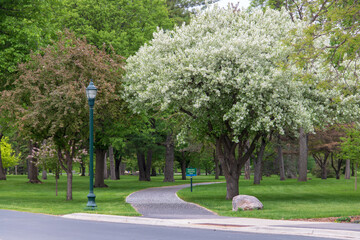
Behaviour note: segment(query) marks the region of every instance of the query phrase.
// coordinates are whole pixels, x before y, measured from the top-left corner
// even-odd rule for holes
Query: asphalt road
[[[327,238],[319,238],[296,236],[246,233],[221,231],[198,229],[166,227],[132,224],[114,223],[91,221],[87,221],[68,219],[60,217],[47,215],[19,212],[14,211],[0,210],[0,240],[83,240],[81,239],[91,240],[170,240],[200,239],[213,240],[243,239],[250,240],[323,240]]]

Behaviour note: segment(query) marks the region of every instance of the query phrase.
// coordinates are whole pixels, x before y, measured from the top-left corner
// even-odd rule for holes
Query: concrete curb
[[[135,224],[159,226],[176,227],[193,228],[214,230],[256,233],[291,235],[321,237],[336,239],[360,239],[360,232],[354,231],[325,229],[315,228],[318,223],[314,223],[314,228],[307,228],[295,227],[294,225],[310,224],[307,222],[297,222],[277,220],[254,219],[236,218],[214,219],[161,219],[138,217],[130,217],[96,214],[77,213],[73,214],[65,215],[61,217],[72,219],[105,222]],[[286,226],[278,226],[280,225],[288,225]]]
[[[255,233],[290,235],[314,237],[323,237],[329,239],[360,239],[360,230],[358,229],[354,230],[350,228],[336,229],[332,229],[332,225],[324,226],[324,222],[289,221],[283,220],[258,219],[254,218],[242,218],[220,217],[215,213],[205,208],[194,203],[185,202],[189,204],[195,205],[208,211],[218,216],[215,218],[211,218],[204,215],[200,219],[196,218],[186,219],[167,219],[140,217],[130,217],[110,215],[78,213],[62,216],[66,218],[81,220],[106,222],[147,225],[170,227],[206,229],[217,231],[227,231]],[[188,187],[189,183],[183,185],[160,187],[163,188],[171,188],[175,187],[180,189]],[[131,204],[136,209],[128,200],[128,199],[133,193],[126,197],[126,202]],[[196,185],[213,184],[211,183],[197,183]],[[175,195],[179,200],[184,201],[178,197],[177,193],[175,191]],[[137,192],[145,191],[148,189],[144,189]]]

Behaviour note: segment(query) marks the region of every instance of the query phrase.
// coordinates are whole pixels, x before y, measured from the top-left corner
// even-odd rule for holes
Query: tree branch
[[[189,111],[186,110],[182,107],[181,106],[179,110],[184,113],[188,115],[194,119],[197,119],[197,117]]]
[[[63,160],[63,155],[62,155],[60,147],[58,147],[58,152],[57,150],[58,154],[58,159],[61,166],[65,172],[68,172],[68,170],[65,166]]]

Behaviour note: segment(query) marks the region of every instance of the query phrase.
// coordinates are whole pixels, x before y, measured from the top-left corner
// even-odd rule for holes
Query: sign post
[[[197,172],[196,168],[186,168],[186,176],[190,176],[191,178],[190,182],[191,184],[191,193],[192,191],[193,186],[192,182],[192,178],[193,176],[197,176]]]

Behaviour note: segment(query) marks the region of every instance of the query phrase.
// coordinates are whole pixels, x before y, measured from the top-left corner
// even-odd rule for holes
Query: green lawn
[[[87,203],[87,195],[89,191],[89,177],[74,176],[73,183],[73,201],[66,201],[66,176],[61,177],[59,183],[59,194],[55,197],[55,181],[53,176],[49,176],[49,180],[43,180],[44,184],[28,184],[26,176],[17,176],[9,175],[6,181],[0,181],[0,209],[5,209],[59,215],[82,212],[89,212],[103,214],[107,214],[129,216],[137,216],[139,215],[129,204],[125,203],[125,198],[131,193],[145,188],[167,186],[171,185],[186,184],[191,180],[182,181],[180,176],[175,176],[175,183],[163,183],[163,176],[153,177],[151,182],[139,182],[137,176],[121,176],[121,179],[116,181],[106,180],[104,181],[110,188],[95,188],[96,200],[98,207],[98,211],[88,211],[84,210]],[[215,181],[213,176],[202,176],[197,178],[197,182],[208,182]]]
[[[240,194],[245,194],[257,197],[264,205],[264,210],[231,212],[232,205],[230,201],[225,200],[226,192],[225,183],[201,186],[195,186],[192,193],[189,188],[181,190],[178,195],[187,201],[194,202],[225,216],[249,217],[277,219],[312,218],[350,216],[360,215],[360,189],[354,192],[354,180],[342,180],[330,179],[326,180],[316,179],[301,183],[294,180],[279,181],[277,176],[264,178],[260,185],[254,186],[251,181],[240,180]],[[59,215],[80,212],[90,212],[84,210],[86,205],[89,183],[89,177],[74,176],[73,196],[74,200],[66,202],[66,176],[61,176],[59,187],[59,196],[55,197],[55,182],[53,176],[49,176],[49,180],[45,180],[43,184],[28,184],[25,176],[8,176],[8,180],[0,182],[0,209],[6,209]],[[96,200],[99,209],[92,213],[132,216],[138,215],[130,205],[125,203],[125,198],[131,193],[146,188],[189,183],[189,179],[183,182],[178,175],[174,183],[162,183],[163,176],[153,177],[151,182],[139,182],[137,176],[121,176],[121,180],[115,181],[107,180],[108,188],[95,188]],[[215,181],[213,176],[198,176],[193,178],[195,183]],[[224,181],[223,177],[219,180]]]
[[[181,198],[187,201],[196,203],[214,211],[220,215],[236,217],[246,217],[276,219],[320,218],[325,217],[330,217],[351,216],[360,215],[360,189],[354,192],[354,179],[348,180],[340,179],[342,180],[330,179],[325,180],[317,179],[313,179],[306,182],[299,182],[295,179],[291,179],[284,181],[279,181],[277,176],[264,178],[260,185],[255,186],[252,181],[240,180],[240,194],[256,196],[264,205],[264,210],[245,211],[231,212],[232,202],[225,200],[226,192],[225,184],[218,184],[202,186],[197,186],[191,194],[186,188],[177,193]]]

